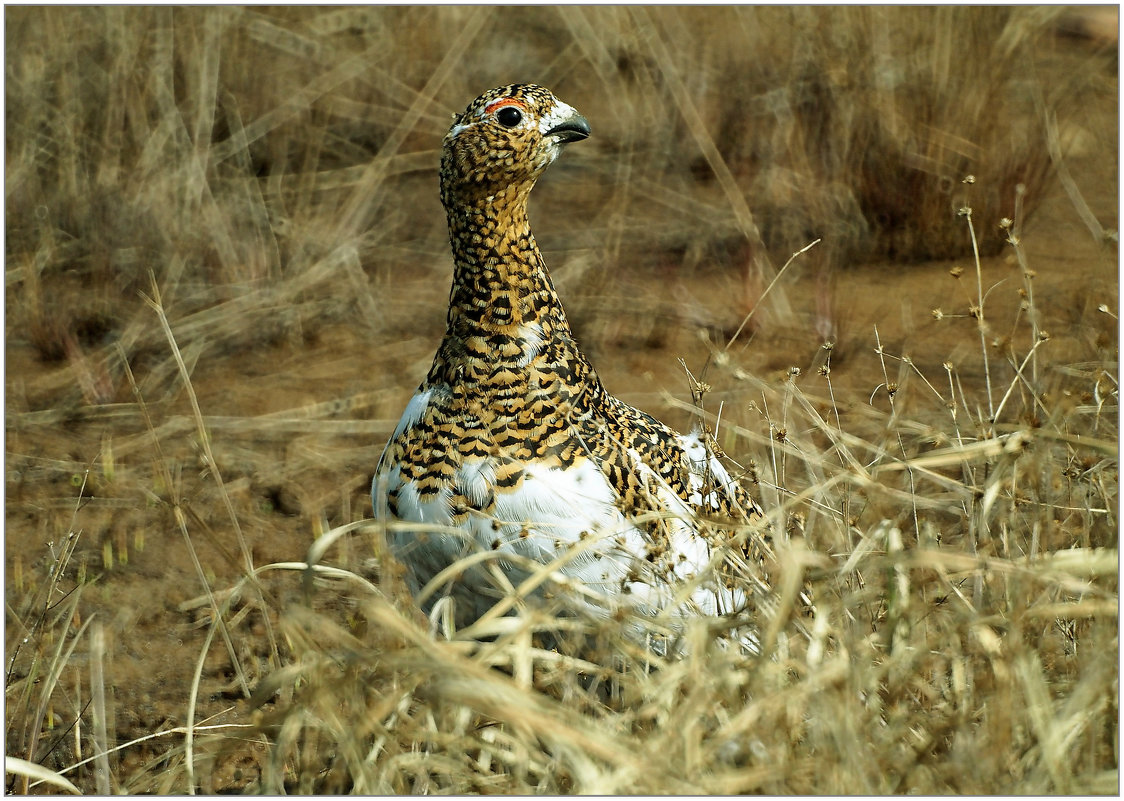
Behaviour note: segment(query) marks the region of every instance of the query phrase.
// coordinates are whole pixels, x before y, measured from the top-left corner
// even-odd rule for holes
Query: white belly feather
[[[674,577],[656,577],[645,557],[649,549],[644,533],[623,516],[616,503],[618,497],[602,470],[591,460],[583,460],[565,469],[530,463],[524,466],[523,480],[514,490],[495,489],[496,465],[494,459],[473,459],[460,464],[453,481],[423,502],[414,481],[403,480],[401,466],[382,462],[373,482],[374,501],[385,509],[386,493],[396,492],[398,519],[421,524],[416,531],[394,529],[388,532],[388,543],[396,558],[407,565],[415,594],[450,565],[475,553],[495,553],[495,561],[514,587],[530,575],[526,563],[555,564],[557,570],[583,588],[581,605],[604,615],[624,605],[652,612],[664,609],[676,594],[675,582],[692,580],[711,563],[711,548],[694,527],[692,508],[666,485],[656,491],[668,515]],[[488,570],[475,566],[455,578],[446,589],[422,601],[427,612],[441,594],[451,594],[458,603],[458,625],[465,625],[485,612],[504,594]],[[733,480],[697,436],[680,436],[691,470],[691,505],[718,508],[713,493]],[[735,611],[746,603],[744,593],[707,581],[692,591],[680,613],[713,615]],[[471,510],[458,526],[460,534],[433,529],[454,525],[452,498],[459,492],[474,506],[484,506],[495,493],[494,514]],[[395,432],[395,436],[415,425],[424,416],[432,390],[412,397]],[[639,471],[656,477],[636,452],[632,453]]]

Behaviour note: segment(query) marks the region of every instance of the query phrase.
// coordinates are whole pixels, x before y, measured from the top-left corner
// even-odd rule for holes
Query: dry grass
[[[1064,268],[1026,252],[1057,173],[1097,269],[1116,263],[1112,227],[1067,164],[1117,138],[1070,114],[1115,97],[1114,50],[1063,51],[1051,32],[1056,11],[1037,9],[252,8],[12,8],[6,9],[7,372],[6,751],[10,789],[151,792],[198,790],[539,793],[1113,793],[1118,787],[1118,374],[1112,278],[1062,293]],[[363,499],[370,468],[440,336],[449,258],[433,173],[448,115],[484,88],[514,79],[544,82],[590,117],[596,136],[552,170],[535,199],[536,226],[585,343],[622,373],[621,351],[670,376],[687,329],[697,377],[713,387],[697,404],[661,398],[671,423],[702,415],[773,512],[780,541],[774,604],[760,615],[765,653],[750,659],[723,645],[719,621],[698,621],[674,660],[628,645],[619,622],[568,621],[564,648],[540,650],[532,633],[553,623],[531,603],[492,623],[494,638],[433,637],[403,594]],[[934,288],[929,342],[911,343],[890,318],[847,330],[848,346],[832,345],[859,300],[834,287],[862,280],[854,259],[955,257],[955,304]],[[801,255],[756,306],[787,256],[817,237],[823,243]],[[690,303],[652,290],[653,279],[694,290]],[[794,608],[802,578],[815,590],[814,613]],[[986,257],[1002,248],[1010,271],[999,281]]]

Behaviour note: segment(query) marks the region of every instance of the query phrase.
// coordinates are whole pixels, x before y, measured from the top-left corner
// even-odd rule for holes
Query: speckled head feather
[[[464,204],[472,206],[502,200],[515,201],[514,194],[524,198],[539,175],[559,154],[564,144],[590,136],[589,124],[575,109],[559,100],[548,89],[532,84],[515,84],[494,89],[480,96],[456,117],[444,140],[441,172],[442,196],[447,208]]]

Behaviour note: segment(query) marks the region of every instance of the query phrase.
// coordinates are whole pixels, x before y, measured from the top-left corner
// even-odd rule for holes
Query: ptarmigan
[[[622,607],[681,615],[742,612],[753,594],[735,586],[730,566],[763,546],[766,527],[761,509],[714,455],[704,432],[683,435],[609,394],[573,337],[562,306],[528,224],[527,202],[531,187],[567,144],[590,136],[588,121],[542,86],[525,84],[499,87],[480,95],[456,118],[443,143],[440,182],[455,264],[446,331],[428,374],[410,400],[378,464],[371,490],[377,516],[419,524],[388,526],[388,546],[405,566],[415,595],[457,561],[468,559],[429,587],[421,605],[429,613],[438,597],[452,598],[458,627],[472,622],[547,563],[554,578],[536,585],[530,603],[557,603],[607,616]]]

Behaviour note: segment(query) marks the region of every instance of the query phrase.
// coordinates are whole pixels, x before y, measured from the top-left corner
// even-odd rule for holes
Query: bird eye
[[[512,128],[519,124],[522,120],[522,114],[515,106],[505,106],[496,112],[496,118],[499,123],[506,128]]]

